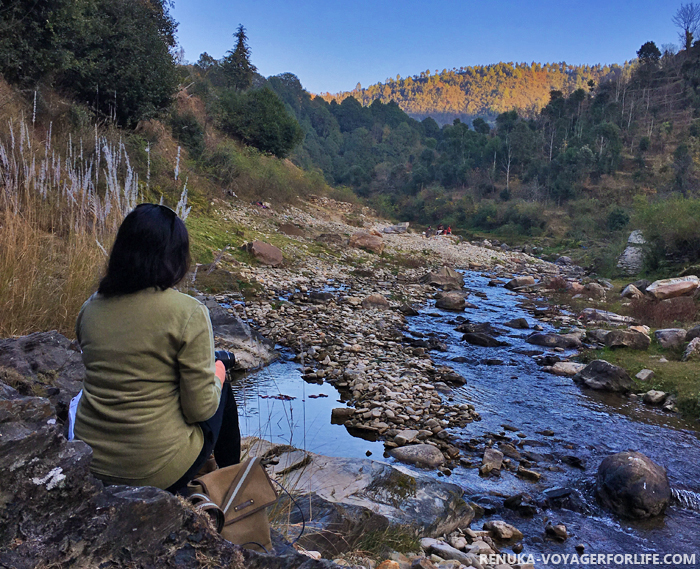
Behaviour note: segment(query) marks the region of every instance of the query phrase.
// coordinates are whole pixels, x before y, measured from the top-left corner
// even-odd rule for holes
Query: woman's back
[[[77,414],[75,434],[94,448],[92,471],[106,482],[167,487],[177,480],[197,458],[203,443],[202,431],[196,423],[212,417],[219,403],[221,386],[215,375],[211,326],[207,309],[195,299],[171,289],[148,288],[135,293],[107,297],[97,294],[84,304],[75,327],[87,371],[83,394]]]

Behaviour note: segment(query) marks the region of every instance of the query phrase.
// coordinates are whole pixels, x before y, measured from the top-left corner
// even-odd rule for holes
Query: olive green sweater
[[[196,423],[207,420],[215,413],[220,400],[221,386],[215,375],[214,346],[211,322],[206,307],[193,298],[171,289],[162,291],[151,288],[131,294],[107,298],[95,293],[82,307],[76,325],[76,334],[82,350],[86,371],[83,393],[76,415],[75,435],[93,448],[91,469],[96,476],[109,483],[167,488],[179,479],[195,461],[204,445],[202,431]]]

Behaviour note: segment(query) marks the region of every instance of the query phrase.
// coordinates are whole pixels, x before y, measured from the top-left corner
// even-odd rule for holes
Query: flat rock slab
[[[278,266],[282,264],[284,260],[282,251],[277,247],[261,241],[256,240],[246,244],[242,247],[249,252],[257,261],[264,265],[273,266]]]
[[[545,371],[551,373],[555,375],[572,377],[581,371],[586,368],[586,364],[577,363],[573,362],[556,362],[550,367],[546,367],[542,369]]]
[[[399,465],[392,465],[367,459],[329,457],[307,452],[305,461],[300,462],[298,468],[285,473],[283,483],[290,492],[316,495],[326,501],[337,505],[340,510],[349,509],[365,512],[364,517],[359,515],[354,523],[363,524],[368,517],[382,516],[387,523],[408,526],[414,529],[417,535],[441,535],[468,524],[475,514],[462,498],[463,492],[459,486],[439,481],[427,476],[416,475]],[[273,444],[263,456],[273,456],[278,453]],[[287,447],[278,447],[280,456],[294,451]],[[247,440],[245,446],[256,445],[255,441]],[[425,445],[414,445],[404,448],[413,448]],[[442,452],[435,448],[443,460]]]
[[[352,235],[349,242],[350,247],[368,250],[377,254],[382,254],[385,244],[381,236],[374,235],[366,232],[359,232]]]
[[[674,349],[680,347],[686,340],[687,332],[685,329],[675,328],[670,329],[662,329],[654,331],[654,336],[663,349]]]
[[[696,289],[700,286],[700,279],[696,276],[690,276],[668,279],[657,280],[646,288],[646,292],[658,300],[693,294]]]

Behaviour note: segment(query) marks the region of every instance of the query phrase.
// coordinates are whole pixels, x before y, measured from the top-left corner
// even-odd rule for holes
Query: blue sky
[[[296,74],[306,89],[314,93],[350,90],[359,82],[365,87],[398,75],[405,77],[423,71],[508,61],[541,63],[565,61],[571,64],[622,63],[635,57],[637,49],[646,41],[655,41],[659,47],[668,43],[678,44],[677,32],[670,20],[681,3],[667,0],[484,0],[440,1],[418,0],[310,0],[298,2],[291,0],[175,0],[174,17],[179,23],[178,38],[188,60],[194,62],[204,50],[218,59],[234,45],[233,33],[240,22],[246,27],[253,61],[264,76],[288,72]]]

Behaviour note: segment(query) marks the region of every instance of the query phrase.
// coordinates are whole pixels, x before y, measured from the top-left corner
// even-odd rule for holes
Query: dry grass
[[[0,325],[0,337],[24,334],[39,330],[55,329],[72,338],[75,319],[82,304],[96,288],[97,282],[102,273],[106,257],[99,247],[94,236],[86,233],[69,232],[65,237],[45,231],[37,219],[30,213],[26,215],[16,215],[7,210],[0,212]]]

